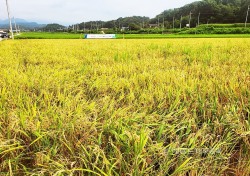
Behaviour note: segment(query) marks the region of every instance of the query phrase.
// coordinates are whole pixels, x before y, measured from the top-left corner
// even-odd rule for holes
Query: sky
[[[10,6],[11,16],[14,16],[16,18],[21,18],[29,21],[33,21],[41,23],[58,23],[66,25],[88,21],[94,20],[92,21],[101,20],[106,21],[116,19],[120,17],[137,16],[146,16],[152,18],[164,11],[164,10],[169,9],[177,8],[189,3],[193,2],[198,0],[23,0],[25,1],[17,0],[8,0]],[[6,19],[7,17],[6,9],[5,4],[5,0],[0,0],[0,19]]]

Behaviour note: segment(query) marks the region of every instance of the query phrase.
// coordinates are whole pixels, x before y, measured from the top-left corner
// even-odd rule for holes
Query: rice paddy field
[[[62,176],[66,175],[131,176],[157,175],[162,176],[208,176],[227,175],[246,176],[250,174],[250,39],[246,38],[228,39],[185,39],[113,40],[22,40],[0,42],[0,175],[49,175]]]

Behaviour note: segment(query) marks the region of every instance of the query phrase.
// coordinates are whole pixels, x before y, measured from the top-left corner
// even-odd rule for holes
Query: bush
[[[210,26],[206,27],[204,26],[202,27],[194,28],[184,31],[179,32],[179,34],[250,34],[250,28],[241,27],[227,28],[214,28],[214,26]]]
[[[202,24],[197,28],[205,28],[203,27],[207,28],[205,27],[220,28],[232,28],[241,27],[239,28],[245,27],[245,23],[234,23],[232,24]],[[250,23],[249,24],[248,22],[247,27],[250,27]]]

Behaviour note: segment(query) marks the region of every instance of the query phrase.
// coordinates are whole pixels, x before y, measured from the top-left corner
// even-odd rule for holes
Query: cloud
[[[64,24],[78,23],[79,22],[93,20],[107,20],[116,19],[120,17],[132,16],[135,15],[153,17],[167,9],[179,7],[196,0],[132,0],[71,0],[72,1],[66,0],[27,0],[23,1],[17,0],[8,0],[11,8],[11,14],[17,18],[23,18],[29,20],[49,22],[56,22]],[[6,13],[0,13],[0,18],[7,18]],[[0,6],[1,7],[5,6],[1,1]]]

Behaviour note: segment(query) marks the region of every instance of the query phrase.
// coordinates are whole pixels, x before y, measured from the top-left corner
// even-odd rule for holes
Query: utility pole
[[[113,23],[115,32],[117,32],[116,24],[114,20]]]
[[[175,23],[174,25],[175,21],[175,8],[174,10],[173,23],[173,30],[175,27]]]
[[[164,14],[163,16],[163,22],[162,31],[162,35],[164,32]]]
[[[200,13],[199,11],[198,20],[198,27],[200,23]]]
[[[189,28],[191,28],[191,23],[192,11],[190,11],[189,20]]]
[[[158,18],[158,29],[160,27],[159,22],[160,24],[159,19],[159,15]]]
[[[10,12],[9,7],[8,0],[6,0],[6,4],[9,21],[10,29],[12,39],[14,40],[14,37],[12,28],[12,24],[10,16]]]
[[[249,14],[250,6],[248,5],[247,15],[246,16],[245,27],[247,27],[248,16]]]
[[[174,25],[175,21],[175,17],[173,17],[173,30],[175,27],[175,23]]]
[[[98,34],[98,29],[99,31],[98,26],[98,22],[96,20],[96,29]]]
[[[180,25],[180,30],[182,27],[182,16],[181,14]]]
[[[15,17],[13,17],[14,22],[15,26],[16,34],[18,33],[17,27],[15,19]]]

